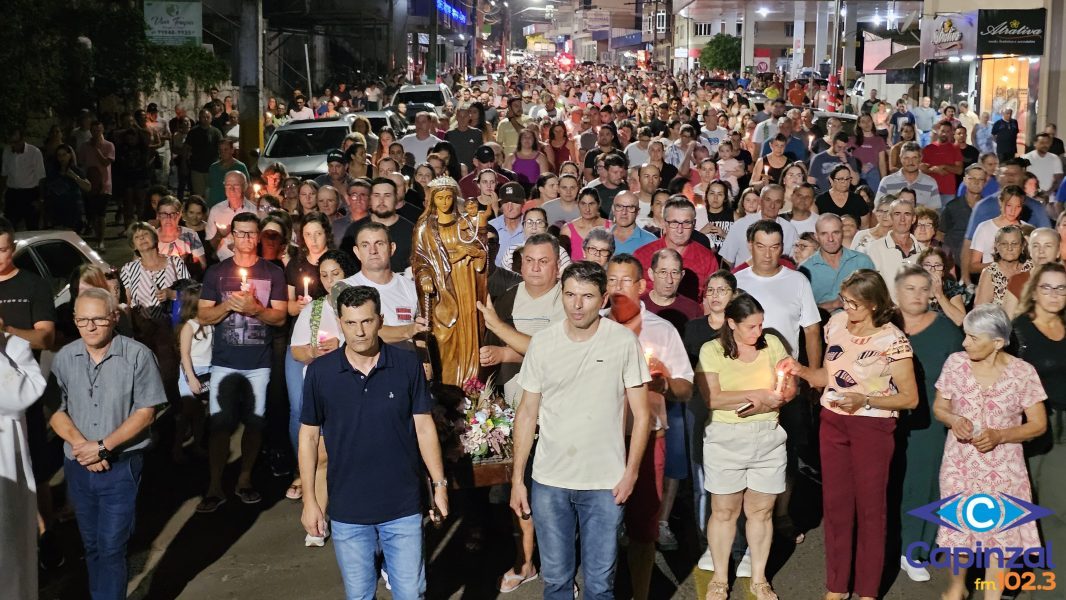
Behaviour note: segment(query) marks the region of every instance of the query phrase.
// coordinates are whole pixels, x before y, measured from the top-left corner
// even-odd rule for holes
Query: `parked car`
[[[118,290],[117,270],[108,263],[78,235],[71,231],[25,231],[16,233],[14,263],[18,269],[41,276],[51,288],[54,300],[54,306],[58,307],[69,302],[71,298],[69,281],[74,270],[84,264],[94,264],[108,274],[109,282]],[[40,363],[43,374],[48,377],[54,353],[50,351],[43,351],[40,357]]]
[[[351,130],[351,122],[356,114],[348,114],[340,117],[291,121],[277,128],[266,143],[257,163],[260,173],[274,162],[283,164],[290,175],[305,178],[315,177],[327,172],[326,157],[329,151],[340,147],[345,137]]]
[[[395,93],[390,104],[395,109],[401,102],[408,105],[408,115],[413,114],[410,109],[411,104],[430,105],[440,116],[448,104],[455,105],[455,99],[450,88],[443,84],[428,84],[426,85],[404,85]]]
[[[390,109],[379,111],[369,111],[354,113],[354,117],[363,117],[370,120],[371,130],[375,135],[379,134],[383,127],[388,126],[398,133],[404,131],[404,123],[397,113]]]

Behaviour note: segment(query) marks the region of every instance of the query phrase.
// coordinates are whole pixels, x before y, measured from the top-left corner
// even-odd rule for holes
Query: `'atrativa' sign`
[[[1041,56],[1044,52],[1046,21],[1046,8],[1025,10],[980,10],[978,16],[977,39],[977,54],[1009,54],[1033,56]]]

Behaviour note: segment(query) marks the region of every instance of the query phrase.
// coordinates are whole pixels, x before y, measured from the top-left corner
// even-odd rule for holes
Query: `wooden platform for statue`
[[[513,459],[507,459],[491,459],[480,461],[466,460],[448,465],[449,469],[448,475],[452,487],[456,489],[488,487],[495,485],[510,484],[513,471]]]

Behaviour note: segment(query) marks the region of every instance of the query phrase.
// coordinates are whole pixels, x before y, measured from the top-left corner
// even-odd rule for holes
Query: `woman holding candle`
[[[713,412],[705,431],[703,452],[705,488],[711,495],[711,517],[707,527],[708,546],[714,563],[719,566],[708,586],[707,600],[728,600],[729,556],[736,532],[736,521],[743,509],[746,519],[746,537],[751,553],[751,595],[760,600],[776,600],[777,596],[766,579],[765,571],[773,535],[772,517],[776,497],[785,491],[786,443],[787,435],[778,422],[778,409],[795,395],[795,385],[782,369],[789,356],[782,341],[774,334],[766,335],[763,330],[764,310],[751,295],[741,294],[731,300],[724,310],[725,324],[716,340],[703,345],[696,371],[699,390]]]
[[[758,159],[754,166],[754,174],[751,180],[751,185],[760,190],[769,183],[780,183],[783,172],[791,160],[785,153],[788,138],[782,134],[778,134],[769,141],[770,153]]]
[[[285,372],[290,391],[290,409],[289,432],[294,451],[298,448],[298,436],[302,406],[302,395],[303,377],[307,366],[318,358],[339,348],[343,338],[335,310],[326,293],[305,304],[294,324],[290,344],[290,354],[297,362],[299,369],[294,372]],[[354,262],[343,252],[331,249],[320,256],[318,262],[318,273],[314,280],[316,287],[325,290],[331,289],[335,284],[356,273]],[[324,448],[320,442],[318,468],[316,479],[316,498],[324,504],[327,500],[325,469],[326,458]],[[298,474],[286,493],[286,497],[295,500],[302,498],[301,483]],[[306,547],[322,547],[326,537],[315,537],[307,535],[304,542]],[[291,393],[294,383],[300,390],[294,397]],[[322,505],[321,509],[325,512],[326,506]]]
[[[820,428],[820,453],[822,464],[827,600],[844,600],[853,588],[863,600],[877,598],[883,569],[887,522],[887,492],[890,462],[895,448],[894,432],[899,411],[916,408],[918,401],[911,346],[904,333],[891,323],[897,312],[880,273],[862,268],[844,280],[839,294],[844,310],[829,318],[825,334],[827,348],[823,368],[813,369],[790,359],[787,371],[808,381],[813,388],[824,388]]]

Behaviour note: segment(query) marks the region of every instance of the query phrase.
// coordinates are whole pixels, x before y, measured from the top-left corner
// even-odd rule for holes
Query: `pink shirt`
[[[889,368],[892,362],[914,357],[909,340],[902,331],[890,323],[884,325],[871,336],[855,337],[847,329],[848,317],[846,312],[841,311],[829,319],[825,331],[826,350],[824,366],[828,374],[828,382],[821,400],[822,407],[841,415],[890,418],[898,417],[898,412],[874,408],[869,409],[859,408],[855,413],[848,413],[833,405],[827,397],[830,391],[841,393],[851,392],[871,396],[889,396],[897,393]]]
[[[77,159],[80,166],[86,171],[87,177],[91,183],[91,193],[98,194],[112,194],[112,188],[111,167],[110,162],[105,165],[100,155],[113,162],[115,158],[115,149],[114,144],[106,140],[101,140],[97,146],[93,146],[91,141],[84,143],[77,149]]]

